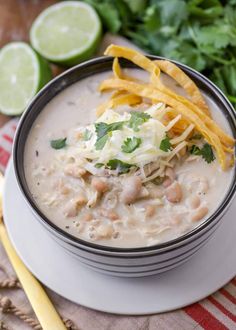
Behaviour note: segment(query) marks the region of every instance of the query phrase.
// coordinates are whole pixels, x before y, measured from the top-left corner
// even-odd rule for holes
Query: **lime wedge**
[[[13,42],[3,47],[0,51],[0,112],[9,115],[20,115],[25,109],[34,95],[35,95],[40,88],[51,79],[51,72],[47,62],[37,55],[31,47],[25,43],[21,42]]]
[[[30,32],[30,38],[33,48],[44,57],[50,61],[68,66],[74,65],[91,57],[97,48],[101,35],[101,22],[95,10],[88,4],[77,1],[64,1],[51,6],[42,12],[36,19],[32,25]]]

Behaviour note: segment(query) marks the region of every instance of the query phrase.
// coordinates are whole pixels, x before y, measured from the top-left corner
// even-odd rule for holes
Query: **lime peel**
[[[23,42],[12,42],[3,47],[0,52],[0,111],[5,114],[10,115],[18,115],[23,112],[33,97],[41,87],[51,79],[52,75],[49,66],[45,60],[39,55],[27,44]]]
[[[53,5],[44,10],[36,19],[33,24],[30,31],[30,40],[32,45],[35,50],[50,61],[63,64],[68,66],[76,64],[89,58],[95,51],[100,40],[102,29],[99,17],[94,9],[88,4],[77,1],[65,1]]]

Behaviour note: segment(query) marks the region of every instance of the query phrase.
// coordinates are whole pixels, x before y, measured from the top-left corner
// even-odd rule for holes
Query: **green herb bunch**
[[[105,29],[113,33],[118,33],[127,37],[146,52],[182,62],[190,66],[203,73],[221,88],[232,102],[236,104],[236,0],[221,1],[216,0],[117,0],[84,0],[93,5],[98,12],[103,22]]]

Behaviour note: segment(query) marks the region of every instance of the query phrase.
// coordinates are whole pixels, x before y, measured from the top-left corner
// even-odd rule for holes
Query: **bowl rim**
[[[62,79],[83,68],[95,65],[101,65],[107,62],[112,65],[113,57],[107,56],[101,56],[84,62],[70,68],[54,78],[41,89],[32,100],[23,114],[19,122],[15,135],[13,147],[13,162],[15,174],[18,186],[25,200],[41,223],[58,236],[59,235],[63,240],[67,240],[72,246],[79,246],[102,253],[121,253],[124,255],[146,252],[156,252],[164,250],[172,250],[181,245],[190,239],[190,240],[199,235],[216,220],[220,217],[231,203],[236,192],[236,166],[234,166],[234,173],[230,187],[221,203],[211,215],[200,224],[184,234],[178,237],[168,241],[149,246],[133,247],[118,247],[100,244],[79,238],[71,234],[54,224],[40,209],[37,205],[30,192],[26,187],[23,179],[24,171],[21,171],[18,159],[18,152],[20,139],[23,126],[29,114],[33,109],[35,104],[39,98],[43,97],[54,84],[58,84]],[[151,55],[145,55],[152,60],[167,60],[175,64],[190,76],[191,79],[197,80],[196,84],[200,83],[218,98],[225,108],[221,111],[230,115],[231,127],[232,133],[236,139],[236,113],[231,103],[220,89],[212,82],[202,74],[186,65],[174,60],[159,56]],[[59,93],[55,93],[49,102],[58,94],[75,82],[68,84],[64,84],[63,89]],[[136,68],[138,67],[125,60],[120,62],[127,64],[126,67],[131,67]],[[84,79],[78,76],[77,82]],[[30,130],[29,126],[27,129],[27,137]],[[44,106],[38,113],[41,113],[45,105]],[[109,71],[105,69],[99,72]],[[232,130],[232,123],[235,130]],[[93,76],[91,74],[87,76]]]

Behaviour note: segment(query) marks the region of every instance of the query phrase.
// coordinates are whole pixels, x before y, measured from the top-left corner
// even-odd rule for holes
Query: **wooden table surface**
[[[0,0],[0,47],[12,41],[29,41],[28,34],[29,30],[32,23],[35,18],[43,9],[56,2],[58,2],[54,0]],[[4,125],[9,119],[7,116],[0,114],[0,127]]]

